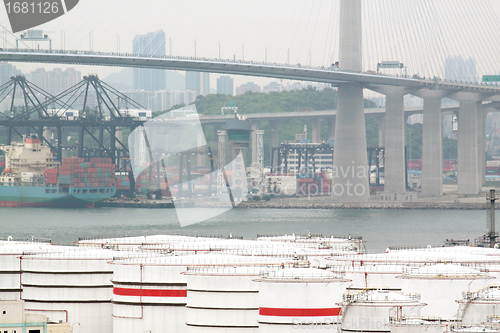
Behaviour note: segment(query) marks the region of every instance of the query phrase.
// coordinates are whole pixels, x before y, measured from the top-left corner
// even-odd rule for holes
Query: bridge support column
[[[218,141],[218,131],[221,130],[222,130],[222,123],[214,123],[213,126],[213,142],[215,142],[217,147]]]
[[[441,105],[441,99],[424,98],[423,117],[422,152],[422,196],[440,196],[444,193],[442,191],[443,169],[442,142],[442,128]]]
[[[311,120],[312,128],[312,142],[315,143],[320,143],[321,141],[321,125],[322,119]]]
[[[332,177],[332,200],[339,202],[367,202],[369,198],[368,169],[366,146],[366,137],[363,96],[363,89],[349,83],[343,83],[339,85],[338,92],[336,123],[335,134],[335,147]]]
[[[252,121],[251,145],[252,153],[252,158],[251,165],[256,165],[257,161],[257,136],[256,131],[259,130],[260,126],[260,121]]]
[[[199,152],[206,151],[207,147],[205,138],[205,134],[206,126],[202,124],[202,132],[198,131],[197,136],[197,143]],[[206,157],[203,153],[199,153],[197,159],[197,166],[200,167],[206,167]]]
[[[486,140],[485,128],[485,124],[487,113],[483,110],[482,103],[479,103],[478,116],[478,154],[479,172],[480,170],[479,179],[479,192],[483,191],[482,190],[482,186],[485,185],[485,161],[486,145],[485,138]]]
[[[278,121],[274,120],[275,121],[270,121],[271,141],[271,157],[270,161],[271,161],[272,172],[276,172],[278,166],[278,156],[279,138],[278,125]]]
[[[335,140],[335,128],[336,118],[334,117],[330,119],[329,118],[328,123],[329,133],[328,140]]]
[[[335,148],[332,172],[332,186],[331,190],[332,200],[338,202],[368,202],[370,195],[368,178],[369,174],[367,158],[365,117],[364,112],[363,89],[351,83],[340,83],[338,89],[337,111],[335,129]],[[362,35],[361,0],[340,0],[339,66],[343,70],[357,72],[362,70]]]
[[[386,95],[386,111],[384,124],[385,132],[384,144],[385,148],[384,183],[384,192],[392,192],[401,193],[406,191],[405,170],[405,128],[404,105],[404,93],[390,93]]]
[[[385,145],[385,117],[384,115],[376,118],[378,123],[379,131],[378,147],[384,147]]]
[[[478,194],[481,186],[480,177],[481,172],[479,166],[480,154],[478,144],[479,141],[478,136],[479,119],[478,114],[481,107],[480,102],[473,100],[460,100],[458,126],[458,194]]]

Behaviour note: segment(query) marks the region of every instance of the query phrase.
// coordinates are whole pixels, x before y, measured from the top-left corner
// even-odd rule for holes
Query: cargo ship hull
[[[93,207],[94,203],[100,201],[110,198],[115,194],[115,187],[87,188],[66,188],[63,192],[63,189],[58,187],[26,186],[0,186],[0,207]]]

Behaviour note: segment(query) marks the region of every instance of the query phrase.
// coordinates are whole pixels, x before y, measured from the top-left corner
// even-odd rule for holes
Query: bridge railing
[[[89,55],[102,56],[123,57],[148,58],[160,59],[181,60],[203,61],[212,62],[221,62],[233,64],[244,64],[291,68],[297,68],[310,69],[328,72],[336,72],[340,71],[338,67],[312,66],[297,64],[285,64],[273,62],[273,63],[254,61],[235,60],[214,58],[186,56],[155,55],[153,54],[128,53],[110,52],[105,52],[86,50],[58,50],[9,48],[5,49],[0,48],[0,52],[37,53],[41,53],[67,55]],[[417,77],[406,75],[393,75],[381,73],[377,73],[373,74],[368,71],[365,71],[358,74],[364,74],[377,76],[396,77],[417,80],[425,85],[436,84],[452,84],[462,85],[499,87],[499,82],[471,82],[459,80],[452,80],[442,79],[435,77],[433,78]],[[344,72],[351,72],[349,71],[341,71]]]

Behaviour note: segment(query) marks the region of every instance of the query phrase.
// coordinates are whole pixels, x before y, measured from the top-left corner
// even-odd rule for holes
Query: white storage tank
[[[352,280],[352,288],[372,288],[382,286],[387,286],[393,288],[402,288],[402,280],[398,278],[408,266],[401,265],[379,264],[378,265],[372,264],[365,264],[367,265],[355,266],[337,266],[329,267],[328,269],[334,272],[344,273],[346,278]]]
[[[469,326],[456,326],[451,328],[449,332],[464,333],[499,333],[500,331],[500,327],[498,322],[488,322],[477,325]]]
[[[340,318],[341,310],[339,303],[350,281],[337,274],[325,270],[312,268],[287,268],[271,271],[263,272],[257,281],[259,282],[259,333],[270,333],[295,332],[299,329],[313,328],[322,329],[335,329]]]
[[[500,286],[496,285],[492,285],[473,291],[468,291],[462,292],[462,298],[459,302],[458,316],[462,318],[462,324],[467,326],[480,324],[492,319],[493,318],[500,318]]]
[[[22,273],[21,284],[23,289],[22,298],[25,302],[27,309],[46,315],[50,321],[56,321],[79,323],[78,332],[83,333],[108,333],[112,331],[112,307],[111,303],[112,293],[112,285],[111,280],[113,276],[112,269],[108,263],[113,257],[113,252],[108,250],[88,250],[71,247],[67,247],[63,253],[38,254],[22,257],[21,264]]]
[[[174,256],[151,258],[113,260],[113,267],[114,274],[113,279],[114,292],[113,299],[113,333],[133,333],[149,331],[156,332],[172,332],[181,333],[186,331],[187,277],[183,272],[187,271],[187,266],[211,266],[215,265],[232,267],[252,264],[259,265],[276,262],[269,258],[255,257],[243,257],[214,254],[200,254],[196,255]]]
[[[349,332],[389,332],[390,328],[387,326],[391,320],[398,320],[403,317],[416,316],[420,316],[420,308],[425,305],[420,302],[420,295],[413,293],[403,293],[403,292],[386,288],[373,288],[344,294],[342,303],[343,309],[341,331],[346,333]]]
[[[257,319],[259,311],[258,300],[258,283],[254,281],[266,267],[255,266],[227,267],[220,266],[214,267],[201,267],[189,267],[186,273],[188,290],[187,295],[187,317],[186,324],[188,333],[212,333],[236,332],[257,333],[259,328]]]
[[[2,241],[0,244],[0,299],[5,300],[19,300],[21,297],[21,293],[22,289],[20,283],[21,273],[20,266],[21,256],[30,254],[61,251],[61,247],[55,246],[48,243],[22,242],[11,241]]]
[[[457,320],[458,304],[456,301],[461,299],[461,292],[475,290],[490,284],[494,280],[489,275],[473,269],[454,264],[438,264],[419,267],[407,267],[401,276],[403,290],[410,292],[417,292],[421,294],[421,300],[428,305],[422,309],[422,316],[439,317],[445,320]]]
[[[407,318],[401,318],[398,320],[391,320],[387,326],[391,333],[441,333],[449,331],[450,327],[449,322],[444,321],[439,318],[417,318],[409,317]]]

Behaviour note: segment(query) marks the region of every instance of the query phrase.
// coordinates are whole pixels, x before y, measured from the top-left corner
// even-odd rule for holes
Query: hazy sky
[[[195,52],[198,57],[219,58],[219,45],[222,58],[264,61],[267,51],[267,62],[287,63],[289,57],[290,63],[318,66],[329,64],[338,59],[338,0],[144,0],[80,0],[79,4],[64,16],[36,28],[42,29],[53,38],[53,48],[60,49],[64,40],[66,49],[113,51],[132,52],[132,40],[135,35],[163,29],[167,37],[167,55],[171,39],[173,55],[193,56]],[[375,69],[376,63],[385,60],[399,60],[408,65],[410,74],[441,75],[444,58],[449,55],[459,55],[477,58],[479,74],[497,74],[500,70],[499,30],[500,0],[363,0],[364,69]],[[102,77],[120,68],[83,67],[77,67],[84,74],[97,73]],[[0,15],[0,24],[10,31],[6,10],[1,10]],[[2,41],[4,47],[15,46],[15,37],[7,31],[7,40]],[[29,71],[42,66],[35,64],[15,64],[20,70]],[[236,83],[257,80],[253,78],[245,78]],[[46,68],[61,67],[47,64]],[[212,81],[220,75],[212,75]]]

